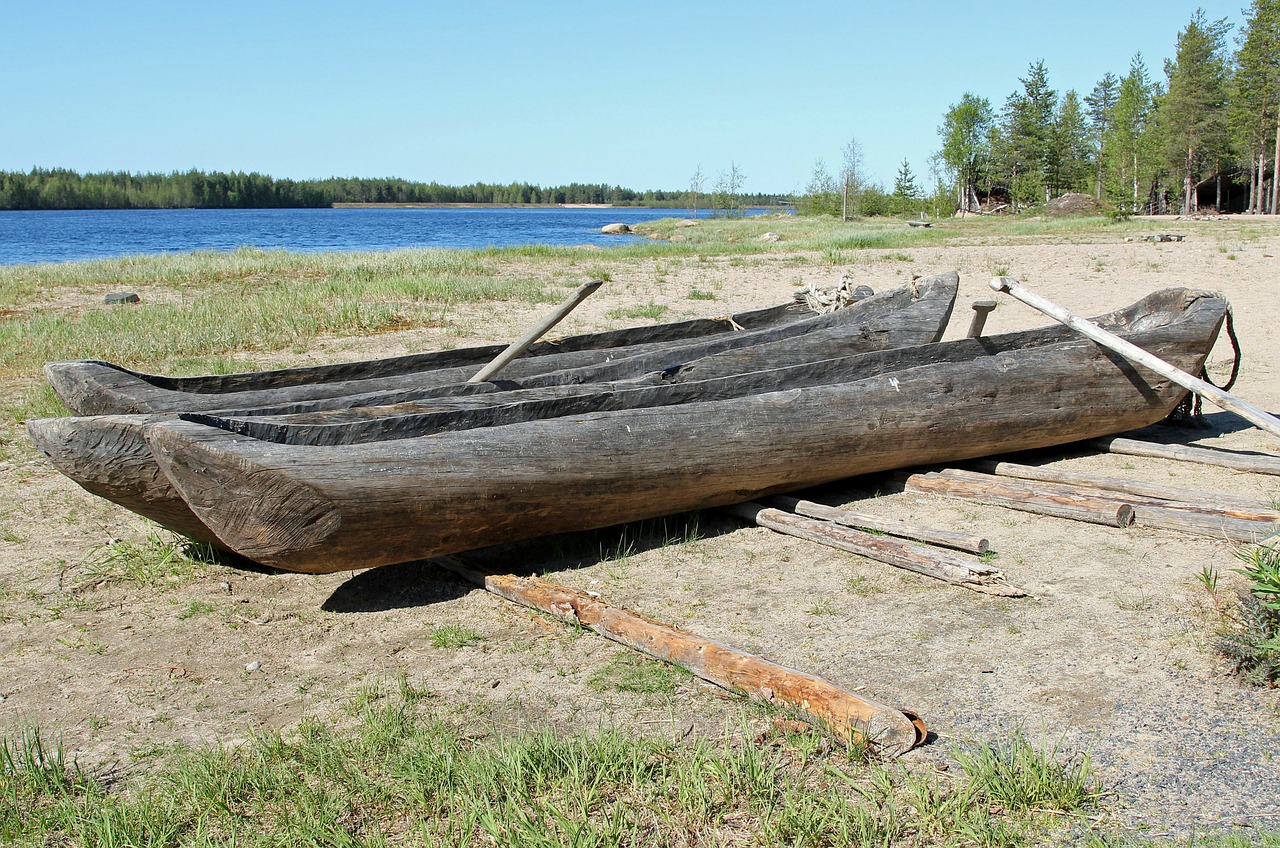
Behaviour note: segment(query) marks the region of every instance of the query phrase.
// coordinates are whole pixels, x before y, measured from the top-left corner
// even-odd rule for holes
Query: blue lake
[[[689,217],[690,210],[635,208],[366,208],[217,210],[105,210],[0,212],[0,264],[36,263],[203,250],[233,250],[242,246],[307,252],[382,250],[410,248],[478,248],[532,244],[565,245],[587,244],[616,245],[640,240],[633,236],[607,236],[600,233],[601,226],[617,222],[632,224],[664,217]]]

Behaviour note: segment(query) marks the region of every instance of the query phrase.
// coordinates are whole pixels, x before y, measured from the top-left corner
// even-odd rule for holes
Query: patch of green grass
[[[610,319],[640,319],[659,320],[669,310],[665,304],[660,304],[651,300],[647,303],[629,307],[624,307],[611,310],[606,313],[606,317]]]
[[[30,729],[0,742],[0,843],[24,845],[362,845],[369,844],[571,846],[681,845],[696,848],[739,844],[776,848],[803,846],[973,845],[1021,848],[1071,840],[1104,842],[1081,813],[1099,800],[1086,759],[1063,757],[1056,748],[1038,752],[1019,735],[1011,744],[974,745],[962,760],[963,772],[941,777],[932,768],[879,762],[834,744],[801,723],[774,716],[771,729],[759,734],[746,725],[717,742],[694,735],[680,742],[623,731],[538,730],[517,733],[491,724],[482,711],[440,706],[402,681],[399,693],[386,686],[357,699],[346,723],[308,719],[290,732],[257,734],[237,748],[150,747],[136,753],[146,766],[101,779],[85,771]],[[1232,848],[1236,842],[1205,843]]]
[[[717,299],[715,292],[694,288],[689,291],[687,299],[694,300],[713,301]]]
[[[868,597],[877,594],[883,593],[887,590],[878,579],[864,575],[856,575],[848,580],[846,584],[846,589],[853,594],[863,597]]]
[[[457,625],[441,625],[432,627],[429,634],[429,643],[434,647],[452,649],[458,649],[476,644],[483,640],[482,634],[472,629]]]
[[[670,694],[678,686],[692,680],[692,675],[683,668],[629,652],[617,654],[591,675],[589,685],[597,691],[611,691],[647,694]]]
[[[180,620],[187,620],[199,616],[208,615],[216,612],[218,608],[215,604],[209,602],[197,600],[192,600],[184,609],[178,613],[177,618]]]
[[[829,616],[839,614],[839,609],[831,598],[825,596],[820,598],[806,611],[808,615],[815,616]]]
[[[1066,755],[1059,745],[1034,747],[1021,730],[1016,730],[1004,742],[996,746],[981,745],[960,753],[957,758],[971,782],[971,788],[978,797],[1015,815],[1025,815],[1044,810],[1071,813],[1093,806],[1102,796],[1101,788],[1087,755]]]
[[[166,533],[152,532],[140,542],[117,540],[95,551],[80,566],[81,579],[84,584],[125,583],[151,588],[176,585],[202,575],[214,558],[211,547],[180,539]]]

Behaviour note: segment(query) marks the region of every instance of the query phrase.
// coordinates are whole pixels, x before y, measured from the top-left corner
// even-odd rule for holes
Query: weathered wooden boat
[[[65,405],[78,415],[147,413],[261,407],[368,392],[437,386],[464,382],[505,349],[500,345],[487,345],[374,360],[257,372],[189,377],[168,377],[141,373],[97,360],[50,362],[44,367],[46,378]],[[513,378],[595,364],[744,334],[774,332],[781,339],[814,314],[806,305],[794,302],[726,317],[698,319],[564,337],[534,344],[516,361],[504,368],[503,378]]]
[[[219,413],[224,421],[271,428],[276,421],[338,436],[345,444],[360,441],[366,433],[387,433],[387,427],[342,428],[343,410],[350,410],[350,418],[369,422],[388,417],[403,423],[421,415],[479,414],[488,407],[516,407],[527,410],[558,399],[562,409],[597,409],[606,395],[623,388],[666,387],[666,400],[653,399],[652,403],[677,403],[697,396],[676,387],[713,376],[746,373],[893,346],[915,345],[937,340],[946,328],[959,277],[952,271],[920,282],[916,287],[881,293],[831,314],[795,321],[781,338],[771,330],[738,332],[722,338],[644,352],[604,362],[485,384],[463,383],[324,399],[295,400],[268,407]],[[30,437],[58,469],[92,493],[113,501],[186,536],[220,545],[218,539],[192,512],[157,465],[142,435],[145,425],[174,416],[170,412],[145,415],[104,415],[31,420],[26,424]],[[464,417],[448,425],[457,430]]]
[[[424,425],[415,436],[401,427],[388,439],[346,444],[292,444],[247,437],[209,420],[170,420],[147,425],[144,434],[162,469],[198,517],[225,545],[251,559],[288,570],[323,572],[370,567],[551,533],[589,529],[681,511],[723,505],[887,469],[1056,445],[1144,426],[1167,416],[1186,390],[1060,327],[875,352],[744,376],[708,379],[702,400],[557,415],[552,401],[538,413],[459,430]],[[1187,371],[1198,371],[1213,344],[1225,314],[1226,302],[1208,293],[1172,288],[1101,320],[1111,330]]]

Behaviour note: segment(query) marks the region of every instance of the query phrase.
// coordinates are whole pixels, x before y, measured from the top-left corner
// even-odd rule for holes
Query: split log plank
[[[977,554],[986,553],[989,549],[989,541],[981,537],[933,528],[889,518],[871,515],[843,508],[839,508],[786,496],[775,496],[763,500],[764,505],[778,508],[811,518],[820,519],[856,529],[870,530]]]
[[[1183,445],[1171,445],[1119,437],[1105,437],[1088,440],[1083,444],[1104,451],[1119,454],[1153,458],[1160,458],[1199,463],[1241,471],[1273,475],[1280,475],[1280,457],[1267,454],[1255,454],[1231,452]]]
[[[997,569],[976,561],[972,562],[950,553],[891,539],[824,521],[799,516],[753,503],[744,503],[723,508],[729,513],[768,529],[846,551],[982,593],[1010,597],[1022,597],[1027,594],[1024,590],[1003,582],[1003,574]]]
[[[1198,504],[1214,504],[1247,509],[1268,509],[1269,505],[1259,500],[1246,498],[1220,493],[1166,486],[1107,476],[1099,476],[1044,467],[992,460],[982,460],[968,464],[973,468],[986,473],[1022,479],[1062,483],[1099,489],[1164,500]]]
[[[695,675],[714,684],[765,701],[783,703],[811,714],[844,741],[860,736],[884,756],[899,756],[924,741],[927,733],[924,723],[914,715],[856,695],[825,679],[788,668],[601,600],[597,596],[534,578],[497,574],[477,569],[453,556],[437,561],[465,579],[509,601],[543,611],[568,623],[584,626],[612,640],[660,660],[683,666]]]
[[[902,481],[907,491],[930,493],[1054,517],[1115,527],[1127,527],[1133,523],[1134,511],[1132,506],[1103,499],[1064,494],[1030,493],[1025,486],[1019,486],[1005,479],[987,483],[945,477],[937,472],[893,476]]]

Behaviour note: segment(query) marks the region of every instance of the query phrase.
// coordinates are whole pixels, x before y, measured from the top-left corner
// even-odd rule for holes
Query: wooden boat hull
[[[146,374],[97,360],[50,362],[44,367],[46,378],[63,403],[77,415],[126,414],[262,407],[383,390],[443,385],[464,382],[505,349],[499,344],[372,360],[258,372],[178,378]],[[503,377],[522,376],[600,363],[637,353],[687,345],[719,336],[784,328],[814,315],[806,306],[791,303],[719,318],[698,319],[573,336],[535,344],[504,371]]]
[[[726,376],[862,351],[919,344],[938,339],[946,328],[959,277],[953,272],[922,281],[914,294],[909,288],[882,293],[833,314],[791,323],[779,339],[775,328],[731,334],[721,339],[644,352],[607,362],[540,374],[499,384],[457,384],[326,399],[295,400],[264,408],[217,413],[226,418],[249,417],[269,428],[282,418],[291,426],[333,431],[334,427],[317,425],[336,414],[329,410],[357,409],[374,418],[391,415],[367,404],[388,399],[443,415],[456,411],[512,406],[513,399],[586,403],[623,387],[668,386],[666,403],[677,403],[693,395],[674,391],[676,383],[698,380],[713,372]],[[90,492],[113,501],[183,535],[221,546],[219,538],[194,515],[165,475],[161,474],[142,433],[146,425],[173,417],[172,412],[146,415],[105,415],[32,420],[27,423],[29,436],[59,470]],[[358,430],[348,427],[341,437],[346,443],[362,440]],[[646,370],[670,365],[677,370],[643,376]],[[599,379],[624,380],[600,386]],[[645,395],[648,403],[665,402]],[[762,337],[763,344],[748,343]]]
[[[1046,342],[1031,332],[848,357],[846,379],[719,400],[578,415],[342,446],[298,446],[257,440],[189,420],[147,425],[145,435],[161,467],[198,517],[225,545],[252,560],[294,571],[323,572],[371,567],[557,532],[584,530],[687,510],[718,506],[887,469],[1056,445],[1149,425],[1169,414],[1185,390],[1079,337]],[[1146,299],[1114,328],[1134,342],[1187,371],[1200,369],[1225,315],[1225,302],[1203,293],[1167,289]]]

